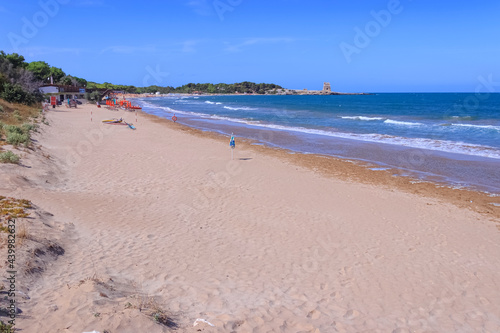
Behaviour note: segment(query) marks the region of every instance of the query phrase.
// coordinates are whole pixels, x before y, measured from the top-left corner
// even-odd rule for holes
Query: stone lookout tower
[[[331,92],[331,87],[329,82],[325,82],[323,86],[323,92]]]

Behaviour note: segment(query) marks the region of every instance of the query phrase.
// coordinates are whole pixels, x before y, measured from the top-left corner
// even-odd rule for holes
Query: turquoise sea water
[[[255,139],[264,143],[304,153],[316,153],[371,162],[379,167],[396,168],[421,179],[444,182],[457,186],[465,186],[500,194],[500,94],[432,93],[389,93],[369,95],[291,96],[174,96],[137,99],[145,112],[169,118],[175,113],[179,122],[201,129]]]

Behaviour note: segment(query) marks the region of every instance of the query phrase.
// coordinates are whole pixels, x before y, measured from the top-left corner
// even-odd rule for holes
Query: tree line
[[[224,94],[243,93],[250,93],[263,94],[271,92],[276,91],[276,89],[284,89],[280,86],[275,84],[260,83],[256,83],[246,81],[239,83],[228,84],[224,83],[215,84],[209,83],[198,84],[190,83],[177,88],[176,87],[174,92],[185,93],[192,93],[196,92],[209,93],[220,93]]]
[[[132,85],[116,85],[106,82],[101,84],[93,82],[87,82],[87,88],[109,89],[123,91],[129,93],[135,93],[139,94],[144,93],[149,93],[153,94],[157,92],[162,94],[175,93],[201,93],[216,94],[253,93],[258,94],[275,93],[277,89],[284,89],[280,86],[275,84],[245,82],[231,84],[221,83],[216,84],[208,83],[189,83],[178,87],[166,86],[165,87],[154,85],[146,87],[136,87]]]
[[[223,83],[214,84],[210,83],[189,83],[179,87],[165,86],[165,87],[154,85],[146,87],[136,87],[132,85],[116,85],[108,82],[98,83],[67,74],[60,68],[52,66],[43,61],[26,62],[24,57],[16,53],[8,54],[0,50],[0,98],[9,102],[20,103],[30,105],[42,100],[43,96],[38,89],[43,85],[52,83],[62,85],[69,85],[88,88],[101,89],[109,89],[123,91],[127,93],[153,93],[160,92],[161,94],[176,93],[203,93],[216,94],[253,93],[257,94],[276,93],[276,89],[282,89],[282,87],[275,84],[245,82],[229,84]]]

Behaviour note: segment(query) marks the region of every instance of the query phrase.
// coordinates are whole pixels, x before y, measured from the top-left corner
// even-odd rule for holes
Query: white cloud
[[[229,43],[225,43],[228,44],[228,45],[225,50],[231,52],[241,52],[243,48],[253,45],[260,44],[268,44],[285,43],[289,43],[294,41],[294,39],[288,37],[284,38],[280,37],[281,38],[249,38],[240,43],[233,45],[229,45]]]

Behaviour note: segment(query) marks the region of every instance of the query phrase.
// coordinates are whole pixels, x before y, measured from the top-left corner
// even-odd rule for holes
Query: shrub
[[[20,85],[14,85],[6,82],[3,86],[4,90],[0,93],[0,97],[8,102],[13,103],[17,103],[21,104],[30,105],[34,104],[38,99],[36,95],[25,91]]]
[[[7,324],[2,321],[0,321],[0,332],[4,333],[14,333],[16,329],[15,329],[14,325],[10,324],[7,323]]]
[[[10,151],[8,151],[0,153],[0,162],[3,163],[9,163],[18,164],[20,157]]]
[[[13,145],[16,146],[20,144],[24,144],[26,145],[30,142],[30,138],[28,134],[26,133],[21,134],[17,132],[7,132],[6,140],[7,142],[8,143]]]
[[[16,110],[13,112],[13,116],[17,121],[21,121],[22,119],[22,117],[18,110]]]
[[[25,134],[25,131],[21,127],[14,125],[5,125],[4,127],[7,133],[12,133]]]
[[[36,129],[36,125],[28,123],[24,123],[21,127],[21,129],[22,129],[24,133],[28,133],[28,132]]]
[[[95,91],[91,93],[88,93],[87,91],[86,96],[87,102],[92,104],[96,104],[96,102],[100,102],[101,100],[101,96],[99,92],[100,91]]]

